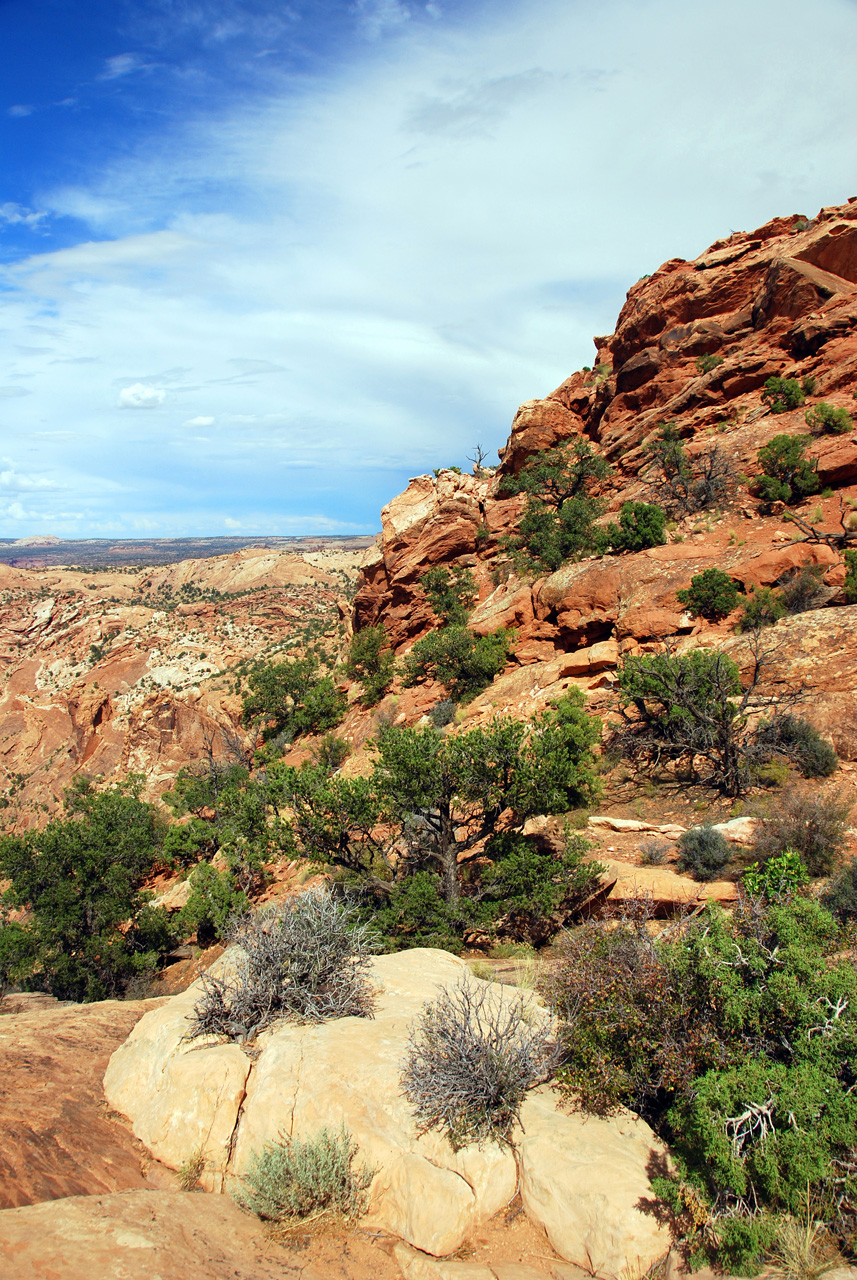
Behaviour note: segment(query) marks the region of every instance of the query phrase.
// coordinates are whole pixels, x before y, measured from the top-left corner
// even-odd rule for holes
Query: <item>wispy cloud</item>
[[[545,393],[592,357],[591,334],[609,330],[629,284],[670,256],[695,254],[732,227],[750,227],[781,211],[807,212],[852,194],[857,136],[857,89],[850,68],[854,14],[841,0],[825,0],[808,30],[802,0],[723,0],[718,19],[679,0],[607,0],[598,8],[559,0],[529,0],[428,20],[424,5],[367,2],[352,7],[349,57],[323,76],[267,78],[262,94],[224,89],[209,112],[158,132],[82,180],[32,199],[34,208],[85,222],[82,243],[3,268],[4,325],[10,340],[3,365],[2,424],[24,474],[35,473],[47,431],[61,494],[34,490],[26,501],[60,532],[143,527],[162,533],[220,531],[229,518],[254,531],[377,528],[378,509],[418,470],[465,460],[474,440],[501,445],[518,401]],[[193,6],[164,1],[150,11],[183,15],[189,30],[278,13],[271,4]],[[218,49],[245,37],[224,26],[216,37]],[[44,346],[43,327],[51,327],[51,352],[13,350]],[[752,76],[753,96],[726,90]],[[120,93],[131,69],[114,77]]]
[[[137,72],[151,69],[152,63],[138,53],[128,52],[106,58],[103,69],[98,78],[102,80],[116,80]]]
[[[46,211],[37,211],[13,202],[6,202],[0,205],[0,223],[9,226],[25,226],[33,228],[44,222],[48,215]]]
[[[137,382],[121,390],[118,397],[118,407],[126,409],[149,409],[156,408],[162,404],[166,398],[166,391],[162,388],[158,388]]]

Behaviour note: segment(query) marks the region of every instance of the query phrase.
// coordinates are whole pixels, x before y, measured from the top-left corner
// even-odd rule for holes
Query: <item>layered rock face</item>
[[[13,803],[23,825],[41,820],[45,805],[51,811],[76,772],[112,777],[134,770],[147,777],[147,795],[156,798],[182,765],[211,751],[217,758],[247,745],[240,721],[240,704],[224,674],[239,661],[263,656],[311,621],[331,630],[338,621],[337,600],[354,576],[362,555],[311,553],[305,557],[265,550],[248,550],[230,555],[132,571],[27,570],[0,565],[0,670],[4,676],[0,704],[0,791]]]
[[[778,433],[806,435],[805,408],[823,401],[857,415],[857,198],[812,219],[778,218],[755,231],[719,241],[693,262],[673,259],[631,288],[613,334],[596,339],[596,367],[576,373],[546,397],[520,406],[495,474],[419,476],[383,510],[383,538],[364,569],[354,608],[357,627],[382,623],[399,654],[435,623],[419,581],[429,566],[468,566],[479,587],[479,602],[469,624],[479,634],[513,626],[517,634],[513,663],[534,669],[529,678],[508,669],[491,690],[492,708],[513,710],[527,684],[555,690],[572,681],[601,701],[604,684],[622,654],[645,651],[669,638],[682,644],[721,643],[731,635],[731,625],[715,625],[686,615],[675,596],[697,573],[717,565],[747,589],[774,585],[802,565],[815,566],[823,582],[822,607],[784,623],[791,651],[811,636],[815,661],[800,673],[812,679],[814,702],[809,714],[834,740],[845,760],[857,758],[857,740],[846,702],[855,688],[850,659],[838,637],[850,620],[842,589],[845,571],[841,552],[818,540],[807,541],[781,509],[765,509],[749,490],[759,448]],[[732,480],[728,497],[715,511],[681,519],[664,546],[637,553],[587,559],[530,583],[498,569],[503,560],[500,538],[516,529],[524,501],[503,488],[534,453],[577,438],[588,439],[615,469],[602,490],[612,515],[627,500],[655,500],[646,450],[663,422],[675,423],[690,457],[718,448]],[[807,455],[817,464],[820,493],[791,509],[824,532],[840,533],[857,501],[857,436],[821,436],[808,444]],[[760,396],[770,376],[816,380],[804,406],[775,415]],[[829,648],[835,660],[817,662]]]

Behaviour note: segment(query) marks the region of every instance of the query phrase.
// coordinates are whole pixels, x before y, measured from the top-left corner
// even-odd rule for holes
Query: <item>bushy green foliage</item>
[[[797,851],[810,875],[815,877],[829,874],[846,845],[849,817],[852,806],[838,793],[827,794],[804,785],[782,793],[777,798],[776,805],[757,830],[754,839],[754,850],[762,861],[790,850]]]
[[[772,856],[763,864],[756,862],[749,865],[745,870],[742,878],[745,889],[749,894],[762,897],[769,901],[782,899],[790,896],[805,886],[809,881],[809,876],[799,853],[794,850],[785,850],[780,854]]]
[[[852,923],[857,921],[857,858],[852,857],[842,864],[829,881],[821,897],[822,905],[842,923]]]
[[[699,649],[683,654],[667,651],[659,654],[631,656],[622,663],[618,672],[619,698],[623,724],[613,735],[617,746],[633,759],[656,768],[668,761],[682,762],[686,771],[733,796],[741,794],[751,782],[753,764],[760,758],[753,727],[753,712],[760,701],[769,703],[776,695],[767,693],[767,655],[757,650],[753,666],[743,683],[736,662],[722,652]],[[699,774],[704,762],[708,775]]]
[[[757,461],[761,471],[754,481],[764,502],[772,503],[780,500],[786,504],[799,501],[809,495],[818,492],[820,485],[815,465],[803,456],[810,437],[798,435],[778,434],[757,452]]]
[[[556,932],[559,925],[596,891],[605,868],[602,864],[590,859],[591,845],[579,834],[567,829],[562,847],[557,849],[525,839],[519,832],[505,832],[492,837],[485,850],[493,863],[479,877],[481,901],[491,907],[491,916],[495,925],[498,913],[502,913],[504,935],[524,939],[538,944],[546,941]]]
[[[799,407],[804,403],[806,396],[801,384],[794,378],[788,379],[772,376],[765,383],[762,393],[762,399],[768,406],[773,413],[782,413]]]
[[[596,483],[605,481],[612,473],[612,469],[605,459],[595,452],[590,442],[582,437],[571,442],[537,454],[530,458],[516,477],[509,476],[504,478],[502,486],[506,492],[517,493],[522,492],[557,510],[568,500],[585,494]]]
[[[613,550],[617,552],[637,552],[650,547],[663,545],[666,541],[665,525],[666,517],[662,508],[655,504],[629,501],[623,503],[620,512],[618,526],[611,522],[604,531]]]
[[[721,833],[709,825],[691,828],[683,833],[678,842],[679,857],[678,864],[682,871],[687,871],[698,881],[715,880],[731,859],[729,845]]]
[[[479,636],[464,626],[448,626],[418,639],[405,661],[405,684],[412,685],[426,678],[433,678],[445,685],[456,702],[468,702],[480,693],[506,665],[512,644],[512,632],[502,629],[492,634]]]
[[[346,672],[351,679],[359,680],[363,687],[362,703],[368,706],[376,705],[387,692],[395,676],[395,660],[383,626],[377,625],[355,632],[350,645],[348,658],[346,662]]]
[[[761,722],[756,734],[756,742],[759,747],[769,749],[766,754],[769,759],[774,755],[782,755],[796,763],[806,778],[828,777],[838,769],[839,761],[833,746],[807,720],[788,713],[781,713]]]
[[[746,598],[737,623],[737,629],[742,632],[752,631],[767,626],[773,625],[787,613],[786,606],[778,594],[768,587],[759,587],[752,590]]]
[[[583,854],[572,841],[565,854],[529,861],[515,839],[530,814],[565,812],[590,800],[598,793],[592,749],[600,734],[600,724],[585,714],[582,697],[576,691],[527,723],[500,717],[487,726],[444,736],[434,729],[387,726],[379,733],[372,775],[360,778],[332,777],[317,768],[271,770],[276,805],[289,808],[297,850],[312,861],[332,866],[375,912],[378,928],[401,944],[430,938],[458,938],[470,924],[490,922],[505,910],[504,893],[514,896],[514,906],[538,920],[549,902],[555,911],[578,892],[576,880]],[[484,842],[496,836],[500,815],[514,813],[509,834],[496,844],[497,867],[485,868]]]
[[[286,659],[281,662],[259,662],[246,677],[247,691],[243,697],[242,710],[245,724],[259,725],[266,740],[284,732],[292,737],[311,732],[321,732],[335,727],[342,719],[347,708],[345,693],[335,685],[332,676],[321,674],[317,657],[308,655],[301,658]]]
[[[159,951],[170,945],[171,937],[165,913],[145,907],[140,885],[159,859],[163,825],[152,806],[139,799],[143,779],[136,777],[111,787],[99,787],[79,777],[65,795],[65,817],[49,822],[43,829],[0,838],[0,877],[10,882],[2,900],[12,908],[26,908],[31,914],[25,925],[6,925],[0,932],[6,965],[28,989],[48,991],[60,998],[89,1001],[119,995],[132,977],[152,970]]]
[[[188,900],[179,913],[178,923],[181,934],[186,937],[195,933],[199,946],[209,946],[224,937],[229,920],[233,915],[248,911],[249,901],[245,892],[238,888],[234,871],[226,868],[219,870],[204,862],[195,867],[189,877],[190,890]]]
[[[593,487],[607,479],[613,471],[605,459],[595,453],[590,442],[581,438],[538,454],[526,463],[517,477],[506,477],[502,485],[507,491],[526,493],[527,499],[517,536],[504,542],[524,567],[545,571],[555,570],[567,560],[607,549],[605,532],[594,524],[604,510],[604,503],[592,494]]]
[[[431,722],[436,729],[440,729],[445,727],[454,721],[456,712],[456,706],[452,699],[446,698],[441,700],[432,707],[428,713],[429,718]]]
[[[679,430],[674,423],[661,423],[655,436],[646,446],[645,451],[649,458],[647,472],[656,497],[663,506],[676,514],[683,515],[714,507],[726,497],[730,481],[729,463],[723,452],[717,446],[690,454],[684,448]]]
[[[264,1219],[279,1222],[296,1222],[327,1215],[354,1219],[364,1211],[373,1171],[365,1165],[354,1165],[359,1149],[344,1126],[337,1131],[324,1127],[312,1138],[302,1139],[288,1136],[264,1145],[261,1151],[252,1154],[247,1172],[233,1191],[234,1198],[240,1206]]]
[[[313,750],[312,755],[314,762],[331,772],[339,769],[352,752],[348,741],[329,731],[318,741]]]
[[[846,569],[846,573],[844,585],[844,593],[848,603],[853,603],[857,602],[857,550],[853,549],[847,549],[844,553],[844,558]]]
[[[585,924],[565,940],[562,962],[545,977],[543,992],[562,1023],[565,1089],[590,1109],[603,1112],[624,1104],[640,1112],[671,1145],[678,1168],[674,1178],[659,1179],[655,1187],[679,1208],[692,1194],[697,1205],[697,1242],[729,1266],[757,1267],[766,1236],[754,1230],[759,1214],[799,1213],[810,1186],[821,1213],[833,1221],[841,1195],[850,1200],[856,1190],[851,1153],[857,1143],[857,1100],[851,1087],[857,1062],[857,974],[850,962],[837,958],[838,933],[833,920],[817,901],[795,895],[765,903],[757,898],[740,902],[731,915],[714,906],[653,936],[644,916]]]
[[[707,374],[724,362],[724,358],[711,353],[706,353],[697,358],[696,363],[697,371],[701,374]]]
[[[836,407],[826,402],[821,402],[805,411],[805,421],[813,434],[844,434],[850,432],[853,428],[853,416],[843,407]]]
[[[442,567],[434,567],[421,576],[420,581],[434,612],[443,626],[463,626],[477,598],[476,584],[470,569],[457,565],[449,569]]]
[[[740,592],[737,585],[729,575],[719,568],[711,567],[692,577],[690,587],[676,592],[677,598],[694,616],[701,616],[711,620],[717,620],[724,617],[736,607],[740,599]]]
[[[506,539],[503,545],[512,551],[514,558],[523,571],[554,571],[567,561],[608,550],[607,534],[594,523],[605,509],[604,501],[584,494],[567,500],[558,511],[549,506],[534,500],[528,500],[516,536]]]

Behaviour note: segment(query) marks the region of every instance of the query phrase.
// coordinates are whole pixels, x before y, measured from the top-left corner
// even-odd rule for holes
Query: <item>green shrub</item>
[[[748,749],[752,744],[750,709],[754,688],[763,675],[758,667],[749,685],[743,686],[737,664],[727,655],[698,648],[686,654],[665,653],[650,655],[634,655],[624,660],[618,672],[620,710],[624,721],[613,736],[617,746],[633,759],[659,766],[665,761],[682,761],[695,778],[702,760],[710,769],[706,781],[733,796],[740,795],[749,781]]]
[[[833,1225],[844,1197],[849,1203],[857,1188],[850,1154],[857,1143],[857,1109],[851,1064],[857,1047],[857,975],[851,962],[836,955],[841,943],[834,920],[815,899],[793,894],[778,900],[743,899],[730,914],[709,903],[698,917],[680,920],[653,936],[644,910],[618,919],[589,922],[565,938],[560,960],[542,979],[541,990],[561,1024],[562,1086],[579,1105],[602,1113],[622,1104],[639,1112],[672,1147],[675,1173],[656,1180],[654,1189],[680,1211],[693,1205],[691,1243],[727,1268],[756,1269],[771,1241],[775,1215],[801,1213],[810,1186],[817,1214]]]
[[[747,597],[737,623],[737,630],[741,632],[751,631],[774,624],[787,613],[786,607],[781,598],[768,587],[753,588]]]
[[[787,379],[775,376],[767,379],[762,394],[762,399],[768,406],[773,413],[782,413],[799,407],[804,403],[806,396],[799,382],[795,378]]]
[[[351,752],[351,747],[346,740],[331,732],[324,735],[315,746],[312,753],[312,757],[315,763],[332,772],[340,768]]]
[[[349,1219],[358,1218],[365,1210],[373,1171],[365,1165],[354,1167],[358,1149],[345,1127],[335,1131],[324,1127],[312,1138],[302,1139],[285,1136],[275,1142],[266,1143],[261,1151],[252,1154],[247,1172],[233,1191],[233,1197],[241,1207],[267,1220],[296,1223],[329,1215]]]
[[[819,607],[825,596],[825,587],[823,582],[824,566],[819,565],[805,564],[786,577],[780,580],[779,598],[790,616]]]
[[[599,530],[593,522],[604,512],[604,503],[591,495],[592,488],[610,476],[612,469],[603,457],[596,454],[589,440],[579,439],[533,456],[515,477],[506,477],[503,482],[504,491],[527,494],[527,499],[517,535],[503,542],[524,568],[553,571],[569,559],[606,549],[607,541],[603,530]]]
[[[718,620],[724,617],[736,607],[740,599],[740,591],[733,579],[721,569],[712,567],[693,577],[689,588],[677,591],[677,600],[695,616],[702,616],[710,620]]]
[[[120,996],[131,980],[154,969],[160,953],[175,942],[165,911],[144,908],[143,881],[161,859],[162,822],[153,806],[140,800],[143,777],[134,775],[113,787],[99,787],[79,776],[65,794],[64,817],[50,822],[41,830],[0,837],[0,877],[8,882],[2,898],[6,906],[27,912],[24,924],[0,926],[0,948],[6,955],[4,962],[26,989],[47,991],[61,999],[88,1001]]]
[[[637,552],[650,547],[663,545],[666,541],[665,525],[666,517],[662,508],[655,504],[639,502],[624,502],[621,507],[618,526],[612,523],[608,525],[605,531],[613,550],[619,552]]]
[[[787,504],[819,491],[820,485],[815,464],[811,464],[803,455],[810,437],[805,436],[781,434],[775,436],[757,452],[757,461],[762,473],[754,479],[760,495],[766,503],[781,501]]]
[[[192,871],[189,880],[190,894],[178,917],[178,923],[183,937],[195,933],[199,946],[208,946],[224,937],[228,922],[232,916],[246,911],[250,907],[247,895],[237,887],[235,873],[227,868],[218,870],[208,863],[202,863]]]
[[[678,864],[680,869],[688,872],[698,881],[709,881],[715,879],[731,859],[731,852],[728,844],[722,834],[711,826],[702,826],[689,829],[682,834],[678,842],[679,857]]]
[[[475,603],[477,596],[476,584],[469,569],[454,565],[452,568],[434,567],[421,576],[420,581],[435,614],[444,626],[461,626],[466,622],[468,613]]]
[[[244,724],[262,726],[265,741],[283,732],[292,736],[334,728],[342,719],[347,709],[347,700],[343,691],[335,685],[331,676],[321,674],[317,658],[309,654],[303,658],[287,659],[279,663],[259,661],[246,677],[247,689],[242,704]]]
[[[799,853],[793,850],[786,850],[782,853],[771,857],[763,864],[756,862],[749,865],[745,870],[742,877],[744,886],[747,892],[755,896],[761,896],[770,901],[788,896],[805,886],[810,879]]]
[[[602,864],[587,859],[592,847],[583,837],[566,828],[563,846],[558,850],[540,845],[515,832],[493,835],[485,849],[492,865],[483,871],[479,880],[481,900],[493,910],[492,915],[502,914],[504,935],[537,944],[547,941],[585,901],[597,891],[604,868]]]
[[[806,410],[805,415],[805,421],[813,434],[844,434],[850,432],[853,428],[853,416],[843,407],[835,407],[826,402],[821,402],[815,406]]]
[[[839,761],[833,746],[805,719],[787,713],[775,715],[770,720],[761,722],[756,734],[756,743],[763,748],[768,748],[771,754],[785,755],[796,763],[806,778],[828,777],[839,767]]]
[[[843,924],[857,921],[857,858],[852,857],[839,868],[829,881],[821,897],[822,905]]]
[[[448,687],[451,697],[457,702],[466,703],[478,695],[507,664],[512,644],[512,631],[502,630],[480,637],[464,626],[448,626],[440,630],[432,632],[418,640],[405,660],[405,683],[412,686],[424,678],[434,678]]]
[[[843,590],[848,603],[853,603],[857,602],[857,550],[853,549],[846,549],[844,552],[844,558],[846,569],[846,573]]]
[[[289,812],[294,849],[314,863],[332,868],[394,945],[424,944],[428,935],[455,939],[456,950],[469,923],[484,925],[501,914],[505,903],[482,889],[481,876],[489,877],[484,850],[505,814],[502,830],[519,833],[528,816],[562,813],[589,803],[599,792],[592,747],[600,739],[600,723],[586,714],[583,697],[576,689],[527,721],[498,716],[485,726],[443,735],[432,727],[385,726],[379,733],[372,773],[362,778],[332,777],[320,769],[275,767],[270,803]],[[528,877],[538,872],[532,909],[536,915],[545,892],[562,894],[571,888],[577,850],[569,848],[567,858],[559,854],[535,868],[512,859],[501,870],[510,891],[517,894]],[[515,849],[505,842],[498,846],[500,864]]]
[[[764,820],[754,837],[754,849],[761,862],[790,850],[797,851],[810,875],[815,877],[829,874],[834,864],[846,845],[851,805],[841,799],[840,793],[825,795],[802,786],[778,796],[776,809]]]
[[[696,361],[696,368],[698,373],[703,374],[707,374],[724,362],[724,358],[710,353],[699,356]]]
[[[360,681],[363,687],[362,703],[367,706],[375,705],[386,693],[395,676],[395,658],[390,648],[384,628],[380,624],[356,631],[351,642],[345,668],[347,675],[352,679]]]

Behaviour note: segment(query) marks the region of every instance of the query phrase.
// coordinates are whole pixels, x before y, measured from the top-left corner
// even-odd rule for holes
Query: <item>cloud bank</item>
[[[798,0],[720,0],[713,11],[671,0],[606,0],[600,7],[549,0],[474,10],[456,18],[389,0],[354,5],[355,42],[323,75],[278,77],[268,58],[261,92],[240,88],[206,112],[157,132],[83,181],[35,191],[30,204],[56,219],[78,219],[88,232],[76,245],[23,258],[4,269],[0,427],[15,469],[49,466],[51,489],[27,494],[32,516],[0,515],[0,534],[205,533],[235,527],[262,532],[368,531],[378,527],[378,508],[418,471],[464,461],[476,440],[497,448],[520,400],[544,394],[592,357],[591,336],[610,329],[629,285],[669,256],[693,256],[714,239],[781,213],[812,213],[857,191],[857,89],[852,71],[857,40],[857,8],[843,0],[820,0],[810,28]],[[120,87],[150,61],[122,52],[103,68]]]

